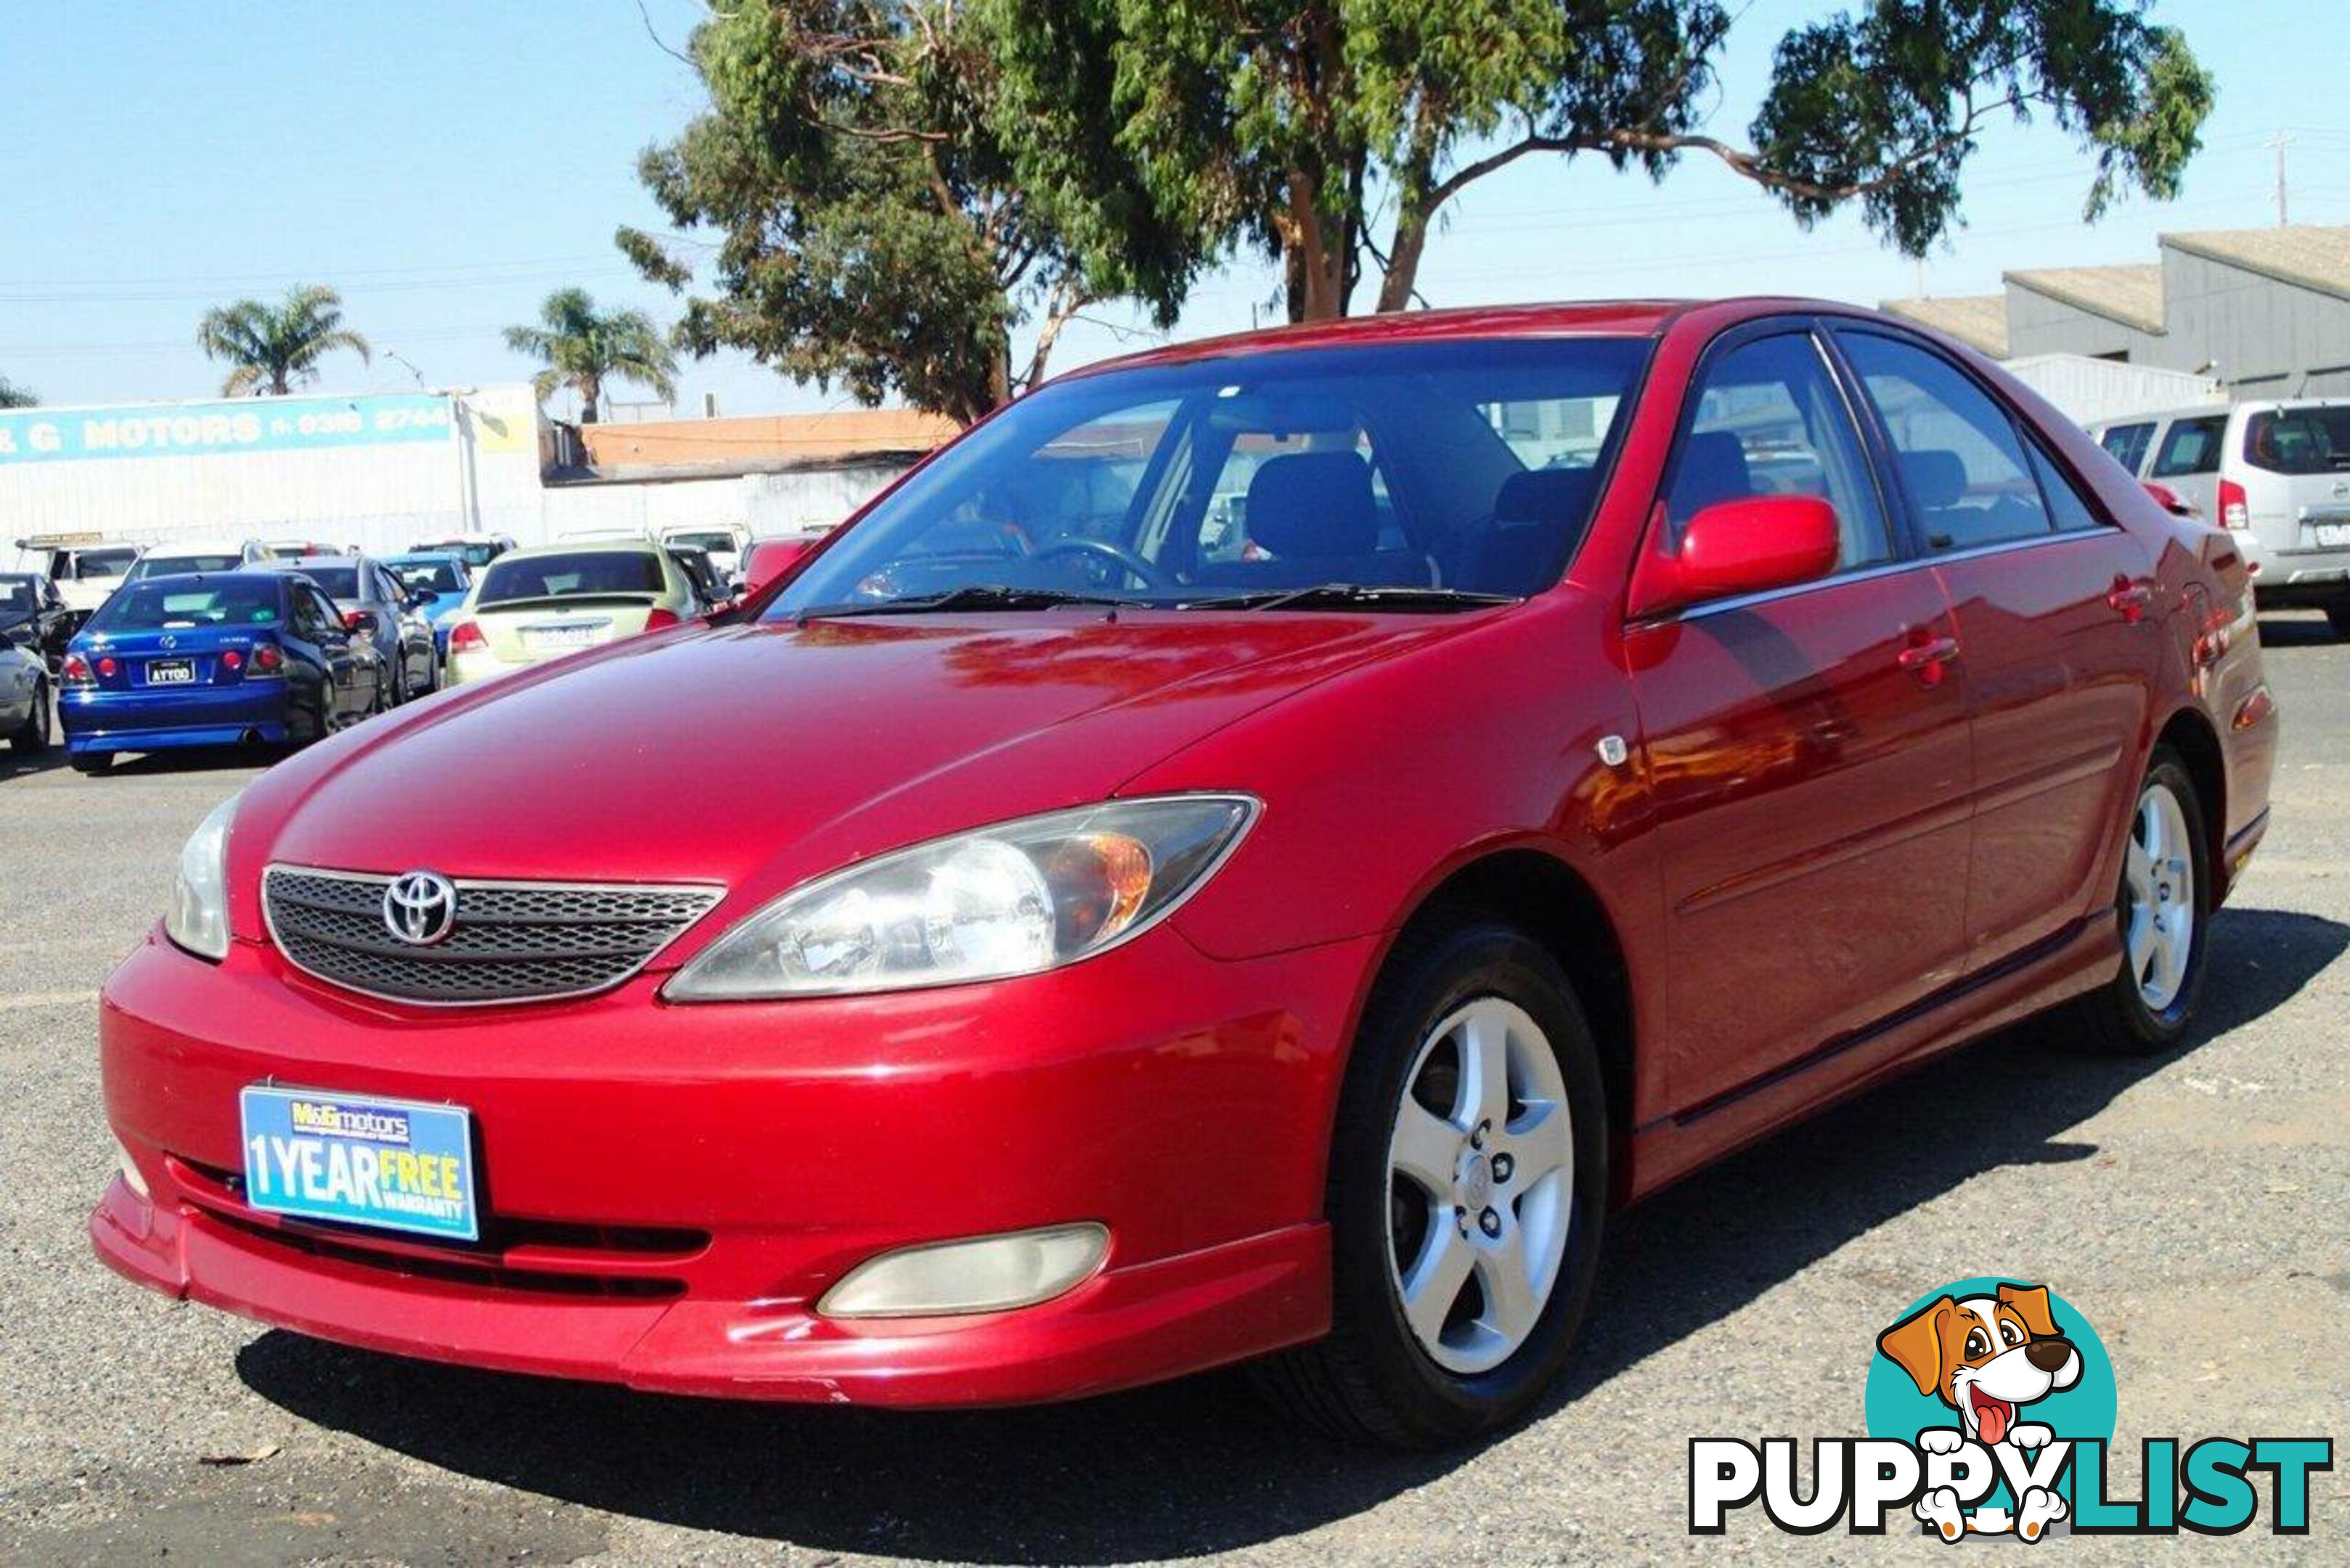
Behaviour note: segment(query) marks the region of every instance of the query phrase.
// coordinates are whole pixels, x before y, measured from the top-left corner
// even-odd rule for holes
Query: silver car
[[[344,614],[347,628],[369,641],[388,665],[394,705],[433,692],[440,686],[440,665],[432,627],[426,610],[438,597],[431,590],[409,588],[394,573],[369,556],[352,555],[263,562],[244,570],[290,573],[308,577]]]
[[[2139,479],[2168,486],[2208,520],[2230,531],[2253,576],[2257,601],[2262,607],[2322,607],[2337,634],[2350,639],[2350,400],[2253,400],[2112,420],[2090,427],[2101,444]]]

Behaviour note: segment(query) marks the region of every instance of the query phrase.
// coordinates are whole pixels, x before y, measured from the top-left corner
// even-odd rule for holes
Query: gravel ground
[[[2264,623],[2287,732],[2269,843],[2215,930],[2204,1020],[2190,1047],[2150,1063],[2080,1059],[2031,1028],[1985,1042],[1692,1179],[1617,1223],[1586,1336],[1563,1387],[1530,1426],[1476,1452],[1409,1459],[1337,1450],[1284,1429],[1230,1376],[1066,1407],[949,1417],[730,1407],[434,1367],[339,1349],[133,1290],[91,1260],[81,1227],[112,1166],[93,1064],[93,997],[108,968],[161,907],[177,846],[209,807],[251,775],[231,763],[137,764],[99,781],[0,758],[0,1560],[33,1563],[372,1561],[703,1561],[858,1555],[1108,1562],[1231,1552],[1271,1559],[1575,1561],[1745,1552],[1834,1561],[1936,1553],[1927,1540],[1783,1537],[1742,1514],[1724,1539],[1697,1542],[1681,1530],[1686,1444],[1690,1436],[1856,1433],[1874,1331],[1918,1293],[1982,1272],[2045,1281],[2092,1316],[2116,1364],[2121,1400],[2116,1494],[2130,1495],[2137,1435],[2350,1435],[2350,1067],[2343,1054],[2350,964],[2350,654],[2311,616]],[[2349,1461],[2315,1482],[2313,1534],[2131,1542],[2124,1554],[2345,1560]]]

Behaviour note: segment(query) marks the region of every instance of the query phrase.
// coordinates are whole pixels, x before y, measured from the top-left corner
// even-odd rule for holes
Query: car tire
[[[2350,600],[2342,600],[2326,605],[2324,612],[2332,629],[2338,638],[2350,641]]]
[[[32,708],[25,723],[9,736],[10,749],[18,755],[37,755],[46,752],[50,745],[51,729],[48,688],[46,681],[36,681]]]
[[[1332,1328],[1327,1337],[1256,1365],[1260,1390],[1295,1417],[1339,1439],[1414,1450],[1456,1445],[1514,1422],[1534,1404],[1562,1366],[1582,1321],[1596,1273],[1608,1185],[1607,1105],[1596,1044],[1581,1005],[1552,956],[1520,931],[1475,912],[1449,912],[1414,923],[1391,954],[1363,1015],[1341,1092],[1325,1199],[1332,1240]],[[1503,1064],[1501,1100],[1479,1093],[1464,1063],[1471,1057]],[[1451,1171],[1451,1191],[1440,1194],[1413,1172]],[[1498,1136],[1477,1126],[1496,1104],[1503,1105]],[[1407,1308],[1407,1276],[1423,1286],[1417,1312]],[[1413,1116],[1425,1141],[1412,1138],[1406,1116]],[[1541,1174],[1544,1158],[1565,1163]]]
[[[101,776],[109,771],[113,759],[113,753],[77,753],[68,758],[69,766],[75,773],[88,776]]]
[[[2147,1055],[2170,1048],[2186,1033],[2207,968],[2212,862],[2199,793],[2181,759],[2166,746],[2156,748],[2126,827],[2125,861],[2115,906],[2124,951],[2115,977],[2072,1005],[2073,1035],[2084,1048],[2102,1054]]]

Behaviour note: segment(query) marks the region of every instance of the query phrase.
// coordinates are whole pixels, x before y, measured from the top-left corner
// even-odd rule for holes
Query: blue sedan
[[[283,574],[220,573],[151,578],[121,587],[73,639],[61,671],[60,711],[71,764],[78,772],[102,773],[118,753],[242,743],[301,745],[389,706],[382,661],[353,639],[334,603],[305,578]]]
[[[379,564],[387,568],[411,591],[432,596],[420,608],[432,628],[439,661],[446,667],[448,635],[472,586],[472,572],[463,556],[452,552],[423,551],[380,558]]]

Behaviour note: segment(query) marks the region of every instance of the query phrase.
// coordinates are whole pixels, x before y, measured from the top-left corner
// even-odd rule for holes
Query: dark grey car
[[[344,614],[350,630],[369,639],[389,666],[394,704],[437,691],[440,677],[434,636],[424,608],[435,600],[430,590],[409,590],[392,572],[369,556],[351,555],[255,563],[244,571],[288,573],[309,577]]]

